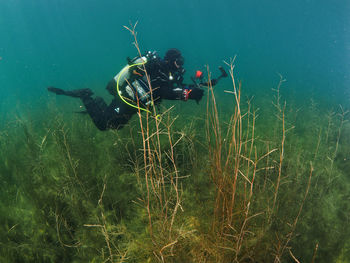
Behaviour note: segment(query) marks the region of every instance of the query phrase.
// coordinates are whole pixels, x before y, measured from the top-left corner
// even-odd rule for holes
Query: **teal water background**
[[[270,170],[271,183],[266,189],[274,189],[281,170],[282,178],[278,201],[281,205],[275,221],[281,235],[291,236],[289,228],[298,212],[301,202],[305,202],[291,245],[300,262],[311,262],[315,247],[319,246],[316,262],[346,262],[349,258],[349,210],[350,131],[349,114],[344,114],[350,107],[350,0],[323,1],[319,0],[236,0],[126,1],[122,0],[0,0],[0,178],[2,183],[0,187],[0,262],[83,262],[104,260],[105,239],[99,230],[86,229],[85,224],[95,223],[100,220],[100,202],[106,181],[108,186],[103,200],[111,231],[125,222],[127,230],[124,238],[117,235],[113,237],[118,245],[130,247],[132,261],[143,250],[145,261],[149,262],[147,244],[151,244],[144,219],[145,211],[139,211],[133,201],[138,200],[140,183],[135,181],[138,176],[138,159],[141,155],[141,137],[134,125],[139,125],[136,115],[129,126],[119,131],[99,132],[89,117],[72,113],[81,110],[80,100],[47,93],[46,87],[51,86],[66,89],[90,88],[98,95],[111,99],[105,88],[106,84],[126,63],[126,57],[133,57],[137,54],[131,34],[123,27],[138,22],[137,29],[141,51],[157,50],[162,57],[167,49],[177,47],[185,56],[186,80],[198,69],[205,71],[205,65],[209,65],[214,77],[219,73],[217,67],[236,55],[236,79],[242,82],[242,112],[247,112],[246,96],[255,95],[251,112],[257,120],[247,113],[242,119],[255,122],[242,125],[246,149],[251,140],[250,157],[254,139],[258,155],[271,152],[271,160],[266,160],[266,169],[282,167]],[[199,103],[177,101],[163,102],[167,106],[175,104],[171,117],[178,116],[174,124],[173,141],[180,136],[175,151],[181,179],[183,175],[185,214],[178,224],[189,223],[197,238],[203,234],[196,229],[196,216],[204,230],[210,220],[205,211],[212,208],[211,193],[214,186],[208,172],[212,161],[210,136],[205,138],[206,127],[203,118],[209,122],[212,118],[206,116],[206,98]],[[234,97],[223,91],[232,88],[232,81],[228,78],[221,81],[214,89],[223,133],[233,111]],[[278,238],[274,227],[265,236],[257,250],[274,254]],[[264,183],[262,197],[258,186],[255,205],[259,214],[271,205]],[[281,101],[274,107],[279,74],[286,79],[281,89]],[[187,245],[197,251],[196,238],[189,237],[178,255],[187,254]],[[62,240],[68,244],[83,244],[75,249],[63,247],[59,234],[59,215],[67,225],[61,225]],[[315,168],[309,195],[303,200],[311,164]],[[167,144],[162,142],[162,155],[167,164]],[[128,234],[135,236],[129,246]],[[282,113],[284,99],[288,105]],[[88,199],[84,188],[90,190]],[[285,152],[283,166],[281,159]]]
[[[212,1],[187,0],[171,1],[78,0],[0,0],[0,111],[5,112],[25,103],[36,105],[45,102],[48,95],[45,87],[52,85],[68,89],[91,87],[97,94],[105,94],[104,88],[109,79],[114,76],[126,62],[125,58],[136,54],[130,33],[122,27],[138,21],[137,31],[142,50],[157,50],[162,56],[167,48],[176,47],[182,51],[186,59],[187,79],[197,69],[204,69],[204,65],[209,64],[214,74],[218,65],[236,55],[237,74],[245,89],[255,94],[269,92],[278,82],[278,72],[286,78],[285,91],[293,96],[295,101],[307,99],[314,97],[325,103],[349,105],[350,97],[350,2],[346,0],[330,1],[303,0],[289,1],[224,0]]]

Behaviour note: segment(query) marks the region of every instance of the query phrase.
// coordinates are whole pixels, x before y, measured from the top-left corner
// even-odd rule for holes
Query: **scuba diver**
[[[145,111],[150,113],[150,109],[155,105],[159,105],[162,99],[173,100],[181,100],[186,101],[190,99],[199,102],[203,96],[204,91],[202,87],[210,85],[208,82],[203,82],[203,73],[198,70],[192,79],[193,84],[187,85],[183,83],[185,70],[183,69],[184,59],[178,49],[172,48],[167,51],[163,59],[158,56],[156,52],[152,52],[148,51],[145,55],[133,59],[127,58],[128,63],[108,84],[106,88],[114,98],[109,106],[101,97],[92,98],[93,92],[89,88],[69,91],[53,87],[47,87],[48,91],[52,92],[58,95],[63,95],[78,98],[80,98],[92,120],[97,128],[102,131],[109,129],[121,129],[130,120],[133,115],[139,111]],[[211,85],[216,85],[219,79],[228,76],[223,68],[219,67],[221,74],[219,78],[211,80]]]

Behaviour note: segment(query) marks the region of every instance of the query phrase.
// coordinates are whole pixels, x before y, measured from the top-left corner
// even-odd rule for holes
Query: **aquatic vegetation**
[[[325,114],[312,102],[309,107],[297,111],[286,103],[280,92],[285,80],[281,77],[274,94],[273,104],[251,99],[243,100],[241,85],[235,81],[233,60],[228,63],[233,85],[224,89],[232,99],[230,116],[222,115],[219,107],[220,103],[212,87],[208,87],[206,104],[196,120],[185,114],[178,118],[173,107],[165,108],[159,112],[139,114],[123,130],[100,133],[84,116],[59,114],[52,104],[48,105],[46,115],[40,118],[22,117],[3,126],[0,133],[1,157],[0,167],[1,185],[1,199],[0,258],[2,262],[338,262],[349,261],[349,192],[348,161],[350,150],[348,116],[343,108]]]

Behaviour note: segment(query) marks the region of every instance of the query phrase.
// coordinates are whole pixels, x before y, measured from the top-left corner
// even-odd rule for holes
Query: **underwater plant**
[[[15,122],[3,124],[0,134],[1,217],[0,262],[345,262],[349,261],[349,192],[348,159],[350,154],[348,116],[346,109],[322,113],[313,102],[301,113],[295,110],[284,101],[280,91],[286,81],[281,77],[275,90],[273,102],[255,101],[250,96],[245,102],[242,98],[242,85],[236,81],[234,59],[227,63],[232,82],[230,87],[225,87],[225,93],[231,100],[229,116],[223,111],[216,88],[208,87],[206,104],[196,120],[185,115],[177,118],[173,105],[141,114],[141,110],[123,130],[101,133],[86,119],[58,113],[53,104],[48,104],[46,116],[18,117]],[[132,35],[136,48],[141,55],[134,24],[127,28]],[[207,71],[209,81],[212,75],[208,66]]]

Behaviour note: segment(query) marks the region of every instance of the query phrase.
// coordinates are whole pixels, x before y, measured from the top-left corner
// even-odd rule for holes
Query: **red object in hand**
[[[197,70],[195,74],[195,78],[198,78],[196,79],[201,78],[203,77],[203,72],[202,72],[199,70]]]
[[[186,101],[188,100],[189,96],[189,94],[193,91],[191,89],[187,89],[187,88],[183,90],[183,100]]]

